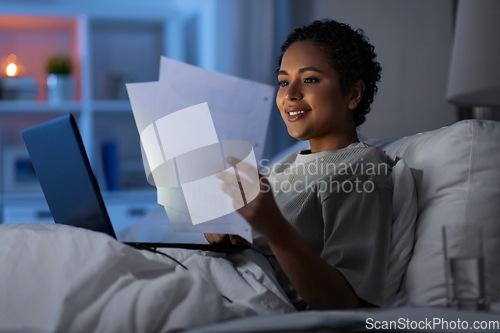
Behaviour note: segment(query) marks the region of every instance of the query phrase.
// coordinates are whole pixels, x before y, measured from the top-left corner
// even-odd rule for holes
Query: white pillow
[[[417,195],[414,180],[410,170],[403,160],[399,160],[392,169],[393,191],[393,221],[391,235],[391,242],[386,280],[384,286],[384,307],[390,306],[405,300],[404,292],[401,288],[403,277],[409,263],[414,245],[415,227],[418,206],[417,201]]]
[[[459,225],[476,224],[483,225],[486,278],[486,293],[492,297],[498,297],[500,287],[500,122],[470,120],[460,122],[448,127],[398,140],[387,147],[386,152],[391,158],[402,158],[410,168],[417,188],[419,216],[417,220],[414,251],[406,272],[404,287],[410,304],[420,306],[445,305],[446,299],[444,264],[441,229],[443,225]]]

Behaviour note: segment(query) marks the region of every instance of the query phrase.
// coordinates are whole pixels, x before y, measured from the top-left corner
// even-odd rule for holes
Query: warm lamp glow
[[[7,58],[7,62],[10,63],[14,63],[16,62],[17,58],[15,54],[10,54]]]
[[[5,72],[7,76],[12,77],[16,76],[20,76],[24,74],[24,66],[18,61],[17,60],[17,56],[14,54],[10,54],[7,58],[3,57],[1,61],[0,68],[5,68]]]
[[[9,76],[15,76],[17,74],[18,70],[18,69],[16,65],[17,64],[11,63],[7,66],[6,70],[6,74]]]

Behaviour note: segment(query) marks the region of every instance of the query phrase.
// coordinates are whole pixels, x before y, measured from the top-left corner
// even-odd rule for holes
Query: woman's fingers
[[[233,245],[237,245],[239,242],[238,236],[232,235],[230,235],[230,240]]]
[[[242,197],[242,192],[239,188],[237,189],[230,185],[226,183],[225,183],[221,185],[221,190],[228,195],[233,199],[233,206],[237,209],[238,209],[243,206],[244,206],[243,195]]]
[[[230,239],[228,234],[212,234],[213,237],[216,243],[219,244],[223,243],[226,244],[231,244]]]
[[[257,197],[261,189],[259,182],[260,175],[255,167],[249,163],[243,162],[228,156],[228,162],[238,161],[239,184],[235,184],[235,174],[228,172],[221,172],[217,174],[217,177],[222,180],[227,187],[222,187],[224,192],[232,197],[236,201],[234,207],[238,209],[243,203],[240,197],[244,193],[247,204]],[[244,192],[241,192],[243,188]]]
[[[214,241],[212,234],[206,233],[204,235],[207,240],[210,243],[208,244],[213,244],[215,243],[215,239]]]
[[[216,177],[222,180],[227,183],[232,183],[234,180],[234,174],[230,173],[231,172],[226,172],[222,171],[222,172],[217,173]]]
[[[219,234],[213,234],[205,233],[204,235],[207,240],[210,244],[220,244],[222,243],[227,244],[231,244],[235,245],[240,244],[248,244],[248,242],[241,237],[237,235]]]
[[[230,239],[232,244],[234,245],[241,244],[249,244],[246,240],[241,237],[237,235],[230,235]]]
[[[226,159],[230,165],[234,166],[238,165],[238,169],[245,172],[246,173],[255,172],[256,170],[256,168],[252,165],[244,161],[240,161],[239,159],[232,157],[227,157]]]
[[[217,177],[225,182],[223,183],[233,188],[235,188],[236,184],[235,183],[235,175],[231,173],[227,172],[221,172],[217,174]],[[245,177],[239,177],[241,185],[245,188],[252,185]],[[238,188],[239,190],[239,186],[238,184]]]
[[[232,157],[228,157],[227,159],[230,164],[233,165],[237,164],[238,166],[237,168],[240,175],[240,181],[246,180],[252,182],[258,182],[258,181],[261,176],[258,172],[257,167],[249,163],[243,161],[239,161],[239,160]],[[242,177],[241,173],[242,173],[246,174]]]
[[[256,166],[253,165],[249,163],[238,159],[233,157],[227,157],[226,159],[230,165],[234,167],[235,166],[237,165],[237,168],[239,172],[243,172],[251,179],[255,178],[251,176],[258,175],[258,171],[256,167]],[[260,178],[260,173],[259,176]]]
[[[209,235],[209,237],[214,241],[210,243],[213,244],[221,244],[219,243],[231,244],[235,245],[240,244],[249,244],[246,240],[241,237],[237,235],[219,234],[205,234],[206,236]]]

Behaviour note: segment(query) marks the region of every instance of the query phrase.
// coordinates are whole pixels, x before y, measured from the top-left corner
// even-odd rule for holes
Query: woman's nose
[[[303,97],[300,85],[296,83],[290,83],[289,87],[286,92],[285,97],[286,99],[291,101],[294,100],[299,100]]]

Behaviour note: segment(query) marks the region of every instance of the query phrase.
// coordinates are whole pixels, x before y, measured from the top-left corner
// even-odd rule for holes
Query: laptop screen
[[[115,234],[105,207],[98,184],[91,169],[77,125],[71,114],[67,114],[23,130],[23,137],[34,168],[55,222],[84,228],[105,233],[116,238]]]

